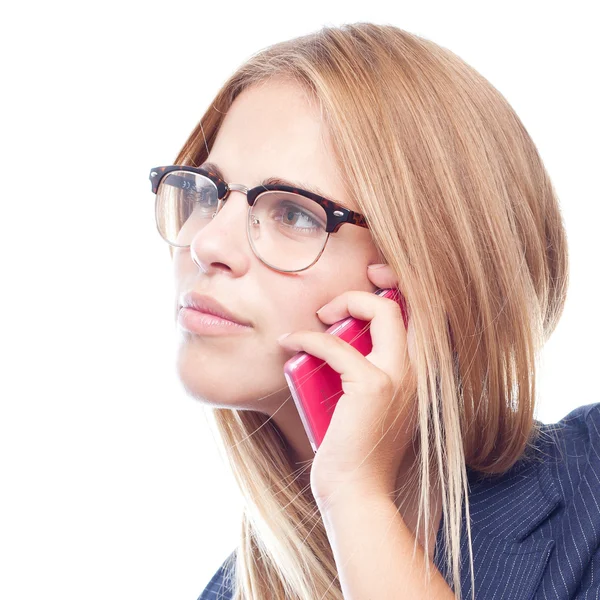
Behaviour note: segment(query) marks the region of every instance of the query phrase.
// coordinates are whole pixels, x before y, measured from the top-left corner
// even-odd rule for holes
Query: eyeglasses
[[[337,232],[342,224],[348,223],[369,229],[364,216],[312,192],[284,185],[262,185],[250,189],[240,184],[227,183],[211,170],[187,166],[175,165],[152,168],[150,172],[152,191],[156,195],[155,210],[157,228],[162,238],[172,246],[186,248],[190,246],[194,236],[215,217],[231,191],[239,191],[246,194],[248,203],[247,236],[254,253],[266,265],[280,272],[297,272],[305,270],[317,262],[323,252],[330,234]]]

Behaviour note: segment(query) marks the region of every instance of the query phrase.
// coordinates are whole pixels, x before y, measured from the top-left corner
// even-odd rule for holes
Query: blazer
[[[470,512],[476,600],[600,600],[600,402],[577,407],[555,424],[540,424],[542,433],[535,444],[534,453],[518,461],[502,475],[486,476],[468,469]],[[233,590],[230,578],[234,574],[236,549],[234,550],[211,578],[198,600],[232,600]],[[464,509],[461,533],[461,584],[463,600],[469,600],[471,589],[465,513]],[[443,515],[434,552],[434,564],[443,573],[446,565],[443,559]]]

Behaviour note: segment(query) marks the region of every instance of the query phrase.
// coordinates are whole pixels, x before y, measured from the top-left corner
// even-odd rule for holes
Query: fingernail
[[[277,341],[280,342],[288,336],[289,336],[291,332],[290,332],[280,335],[277,339]]]
[[[383,264],[370,264],[372,265],[368,265],[368,269],[373,269],[371,270],[379,269],[387,265]]]

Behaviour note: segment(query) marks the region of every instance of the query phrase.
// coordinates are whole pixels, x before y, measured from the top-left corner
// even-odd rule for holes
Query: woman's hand
[[[280,340],[280,344],[287,348],[306,352],[327,362],[331,368],[341,375],[343,393],[334,410],[329,427],[313,461],[311,472],[311,484],[312,492],[318,504],[335,502],[335,497],[355,493],[391,496],[395,489],[397,471],[408,446],[411,442],[416,408],[412,403],[416,386],[416,376],[409,354],[408,334],[413,330],[411,321],[406,332],[400,307],[396,301],[364,291],[348,291],[336,297],[319,311],[318,316],[325,324],[332,324],[349,316],[370,322],[370,332],[373,344],[372,351],[366,357],[350,345],[336,336],[322,332],[297,331]],[[395,276],[388,265],[375,269],[367,269],[369,280],[379,288],[391,288],[397,285]]]

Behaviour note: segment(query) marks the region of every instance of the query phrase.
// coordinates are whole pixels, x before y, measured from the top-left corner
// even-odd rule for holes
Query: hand
[[[408,446],[411,442],[416,408],[413,403],[416,386],[416,377],[409,351],[412,324],[410,320],[406,332],[400,307],[396,301],[365,291],[348,291],[333,299],[317,314],[325,324],[332,324],[349,316],[370,322],[370,330],[373,346],[372,351],[366,356],[338,337],[324,332],[296,331],[279,341],[282,346],[297,351],[304,351],[327,362],[332,369],[341,375],[343,393],[334,410],[329,427],[312,463],[311,474],[311,488],[317,504],[332,503],[335,496],[357,492],[378,495],[391,495],[395,490],[397,472]],[[374,270],[367,269],[369,280],[379,288],[391,288],[397,285],[396,277],[388,265]]]

